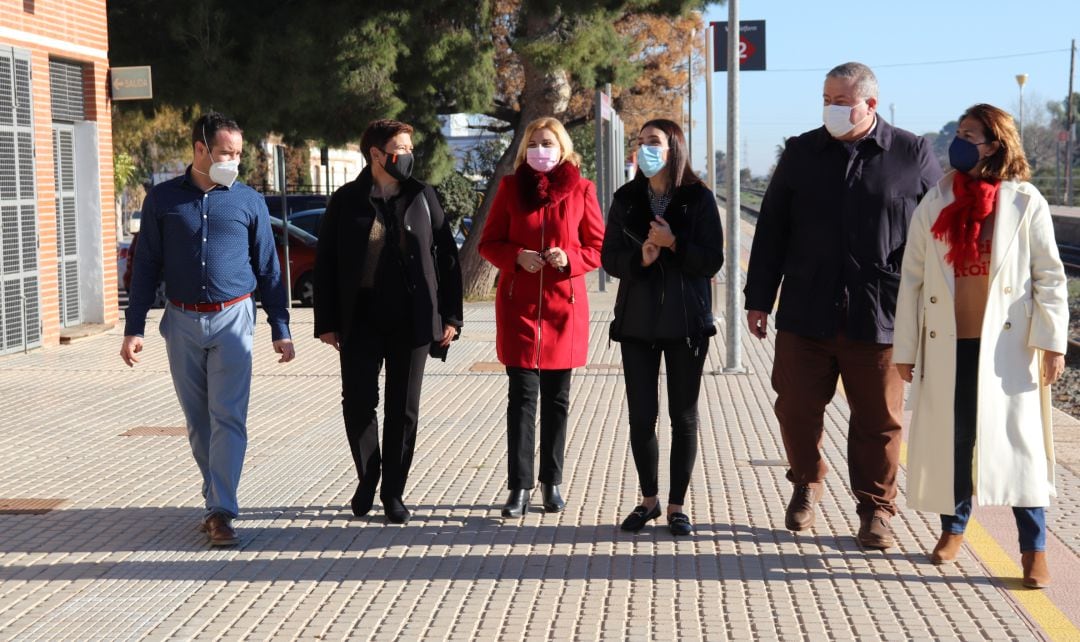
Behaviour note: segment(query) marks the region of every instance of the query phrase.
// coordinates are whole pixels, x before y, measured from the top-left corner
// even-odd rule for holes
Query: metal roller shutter
[[[36,199],[29,55],[9,49],[0,49],[0,355],[39,345],[41,338]]]
[[[79,64],[50,59],[49,66],[53,136],[58,273],[61,325],[65,327],[81,324],[78,259],[78,230],[76,204],[76,183],[74,137],[74,128],[70,123],[85,120],[85,108],[83,95],[83,67]]]

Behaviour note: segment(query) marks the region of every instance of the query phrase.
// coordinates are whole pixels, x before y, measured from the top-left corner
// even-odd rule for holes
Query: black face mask
[[[384,168],[390,176],[399,181],[407,181],[411,176],[414,163],[414,157],[412,153],[404,154],[399,154],[387,153]]]

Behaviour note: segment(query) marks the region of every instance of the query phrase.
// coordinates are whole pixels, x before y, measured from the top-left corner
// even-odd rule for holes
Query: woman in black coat
[[[709,338],[716,333],[712,312],[710,279],[723,265],[723,236],[715,197],[690,168],[684,134],[676,123],[663,118],[646,122],[638,136],[637,176],[614,194],[602,249],[602,264],[608,273],[620,279],[610,337],[621,345],[630,423],[630,439],[643,497],[640,503],[622,523],[623,530],[637,531],[661,514],[658,497],[658,446],[655,428],[659,412],[658,380],[661,356],[665,360],[672,436],[667,519],[670,531],[677,536],[692,533],[691,522],[682,508],[697,452],[698,398]]]
[[[368,165],[357,178],[334,192],[320,227],[315,273],[315,336],[340,351],[343,411],[347,435],[360,483],[351,501],[351,510],[359,517],[370,511],[381,473],[380,499],[388,522],[405,524],[411,515],[402,498],[413,456],[424,367],[428,353],[445,359],[446,349],[461,330],[463,313],[461,272],[452,232],[433,189],[412,177],[412,126],[397,121],[381,120],[369,124],[360,141]],[[384,360],[386,364],[383,443],[381,453],[378,441],[378,377]]]

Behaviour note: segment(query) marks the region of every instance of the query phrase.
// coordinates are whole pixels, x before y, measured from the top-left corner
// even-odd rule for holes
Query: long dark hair
[[[690,164],[685,136],[680,126],[671,120],[661,118],[650,120],[643,124],[639,133],[650,126],[664,132],[668,139],[668,154],[667,167],[674,187],[677,188],[683,185],[704,184],[692,169]],[[644,175],[639,168],[636,176],[645,179]]]

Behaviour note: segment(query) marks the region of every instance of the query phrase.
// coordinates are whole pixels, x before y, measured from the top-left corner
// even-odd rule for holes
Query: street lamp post
[[[1028,74],[1017,74],[1015,77],[1019,87],[1019,134],[1022,147],[1023,145],[1023,88],[1028,78]]]

